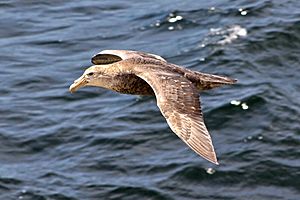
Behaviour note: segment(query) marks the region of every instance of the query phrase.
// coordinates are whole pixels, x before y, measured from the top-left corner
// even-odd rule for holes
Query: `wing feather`
[[[135,74],[146,81],[153,89],[157,99],[157,104],[171,129],[181,139],[193,150],[202,157],[218,165],[218,163],[211,138],[207,129],[204,123],[203,116],[200,106],[198,90],[190,81],[181,75],[173,72],[164,71],[160,71],[153,69],[148,69]]]
[[[136,58],[140,57],[146,59],[154,59],[166,62],[166,60],[160,56],[157,55],[144,52],[135,51],[123,50],[103,50],[92,57],[91,62],[96,65],[104,65],[113,63],[117,62],[131,58]]]

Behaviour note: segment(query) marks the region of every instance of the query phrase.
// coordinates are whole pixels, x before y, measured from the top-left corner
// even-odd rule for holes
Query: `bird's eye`
[[[94,74],[95,73],[91,72],[86,75],[90,76],[93,76]]]

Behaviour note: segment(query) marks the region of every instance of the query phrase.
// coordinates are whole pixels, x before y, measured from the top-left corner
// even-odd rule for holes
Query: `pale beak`
[[[83,74],[81,77],[74,81],[74,83],[69,87],[69,91],[72,93],[79,89],[80,88],[84,86],[85,86],[86,82],[87,84],[88,82]]]

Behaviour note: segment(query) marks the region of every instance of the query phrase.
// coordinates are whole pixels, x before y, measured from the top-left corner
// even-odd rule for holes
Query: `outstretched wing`
[[[140,57],[146,59],[154,59],[166,62],[166,60],[162,58],[163,57],[157,55],[144,52],[135,51],[125,50],[104,50],[100,52],[92,57],[91,62],[96,65],[102,65],[109,64],[117,62],[131,58],[135,58]]]
[[[157,101],[157,104],[171,129],[177,135],[193,150],[198,154],[208,160],[216,164],[218,164],[211,138],[207,129],[204,123],[203,116],[200,106],[198,90],[190,81],[181,75],[173,72],[155,70],[150,68],[136,73],[136,75],[143,79],[151,86],[155,93]]]

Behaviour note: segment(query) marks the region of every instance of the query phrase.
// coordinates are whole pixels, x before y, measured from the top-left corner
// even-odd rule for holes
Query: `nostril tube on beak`
[[[80,88],[84,86],[85,86],[85,85],[87,82],[84,77],[85,76],[81,76],[81,77],[74,81],[74,83],[69,87],[69,91],[72,93],[73,93]]]

